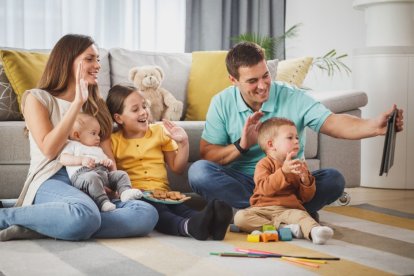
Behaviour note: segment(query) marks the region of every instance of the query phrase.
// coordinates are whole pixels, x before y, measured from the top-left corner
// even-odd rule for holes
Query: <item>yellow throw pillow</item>
[[[276,80],[286,82],[297,87],[301,87],[310,67],[311,67],[313,59],[312,57],[301,57],[303,58],[298,58],[279,61],[277,71]]]
[[[36,87],[38,82],[40,79],[48,59],[49,54],[43,53],[24,51],[6,50],[0,50],[0,55],[6,75],[13,89],[17,96],[18,103],[20,108],[21,101],[21,97],[26,90],[31,89]]]
[[[216,94],[232,84],[228,77],[228,74],[225,63],[225,58],[227,54],[227,51],[200,51],[192,53],[192,63],[190,71],[189,80],[187,87],[187,110],[185,120],[192,121],[201,121],[205,120],[206,114],[210,104],[211,98]]]

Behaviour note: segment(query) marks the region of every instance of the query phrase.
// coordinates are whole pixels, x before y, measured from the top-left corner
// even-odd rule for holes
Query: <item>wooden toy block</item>
[[[275,225],[264,225],[263,224],[262,229],[263,232],[268,231],[274,231],[276,230],[274,226]]]
[[[279,234],[279,240],[282,241],[291,241],[292,239],[292,234],[290,229],[286,228],[282,228],[278,230]]]
[[[249,234],[247,237],[247,241],[250,242],[260,242],[260,235],[255,235]]]
[[[266,242],[273,241],[277,242],[279,239],[279,237],[277,233],[264,233],[260,235],[261,239],[262,242]]]

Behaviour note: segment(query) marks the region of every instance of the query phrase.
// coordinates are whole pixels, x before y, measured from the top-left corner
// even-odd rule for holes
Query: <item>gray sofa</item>
[[[109,87],[117,83],[127,82],[129,68],[152,64],[162,67],[166,75],[162,86],[173,93],[177,99],[182,100],[187,107],[186,96],[186,88],[191,67],[191,54],[185,53],[159,53],[127,50],[118,48],[108,50],[101,49],[101,69],[99,77],[99,83],[102,95],[106,98]],[[0,130],[0,200],[17,198],[26,177],[30,158],[29,153],[29,143],[23,132],[25,122],[17,120],[19,116],[12,116],[18,114],[17,105],[5,78],[1,65],[0,67],[0,81],[2,98],[9,97],[8,106],[0,108]],[[308,129],[305,156],[310,168],[314,169],[331,167],[336,168],[344,174],[346,181],[346,187],[355,187],[360,185],[360,142],[336,139],[312,132]],[[330,91],[326,92],[306,91],[336,113],[345,113],[360,116],[360,108],[367,104],[367,97],[364,92],[352,90],[345,91]],[[190,138],[190,156],[189,165],[200,158],[199,153],[199,139],[204,126],[204,121],[181,121],[177,123],[186,130]],[[191,192],[187,179],[187,173],[177,176],[169,171],[169,177],[172,189],[184,192]],[[277,62],[268,61],[272,77],[276,76]],[[8,112],[5,116],[4,109]]]

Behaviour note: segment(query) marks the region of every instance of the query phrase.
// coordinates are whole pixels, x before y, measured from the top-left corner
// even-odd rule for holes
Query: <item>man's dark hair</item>
[[[226,65],[228,73],[236,79],[239,80],[240,75],[238,69],[241,67],[249,67],[253,66],[257,64],[265,59],[265,54],[263,49],[258,45],[254,43],[250,42],[242,42],[235,45],[228,53],[226,57]]]

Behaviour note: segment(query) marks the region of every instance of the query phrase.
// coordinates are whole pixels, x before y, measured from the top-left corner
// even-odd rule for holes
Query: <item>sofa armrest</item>
[[[319,101],[323,104],[334,113],[344,113],[348,111],[353,110],[360,108],[364,106],[368,103],[368,98],[366,93],[358,90],[336,90],[334,91],[307,91],[313,98]]]
[[[320,168],[334,168],[341,172],[345,179],[346,184],[346,188],[355,187],[360,186],[361,150],[361,140],[349,140],[334,138],[319,132],[318,139],[318,152],[317,157],[320,161]],[[355,109],[344,113],[359,117],[361,117],[361,110]]]

